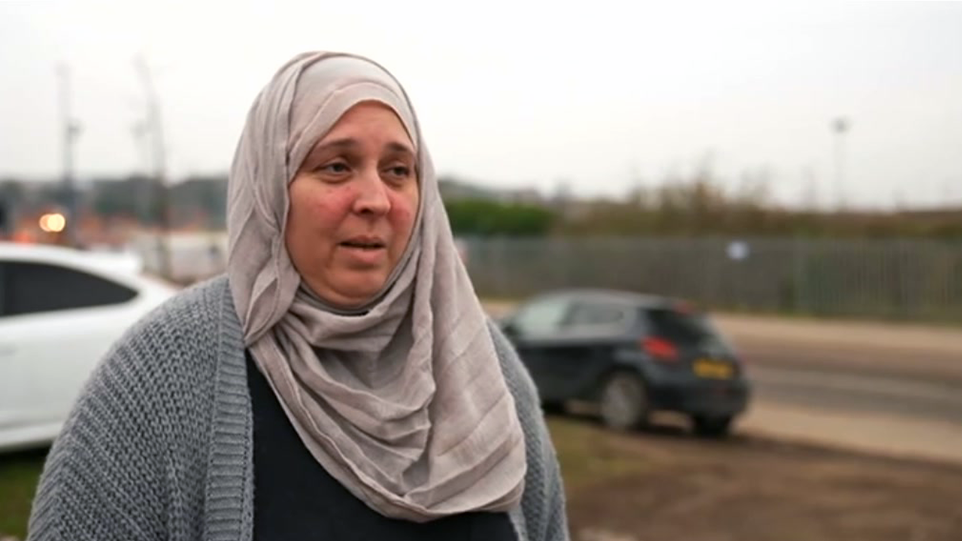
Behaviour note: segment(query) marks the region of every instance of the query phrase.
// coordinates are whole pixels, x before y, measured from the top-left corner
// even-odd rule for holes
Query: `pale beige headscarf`
[[[356,55],[304,52],[284,65],[258,96],[250,111],[231,169],[228,192],[229,282],[246,342],[259,368],[266,376],[300,438],[318,462],[346,488],[382,515],[422,522],[464,511],[506,511],[520,502],[526,468],[523,435],[512,398],[503,377],[483,311],[456,250],[428,152],[411,105],[400,84],[383,67]],[[420,194],[418,217],[407,249],[382,291],[366,306],[349,314],[331,309],[306,288],[290,260],[284,241],[289,202],[288,184],[311,149],[353,105],[373,99],[388,106],[399,116],[417,150]]]

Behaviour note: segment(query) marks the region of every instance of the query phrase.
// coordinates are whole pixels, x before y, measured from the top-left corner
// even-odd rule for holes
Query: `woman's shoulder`
[[[171,385],[180,380],[187,382],[212,375],[218,348],[221,343],[223,302],[227,292],[226,279],[216,278],[183,289],[132,324],[111,347],[99,364],[91,379],[115,378],[122,374],[130,386],[143,386],[146,393],[160,385]]]
[[[64,429],[65,434],[87,431],[97,424],[105,435],[132,427],[159,435],[170,428],[172,422],[183,423],[184,411],[201,411],[213,402],[213,386],[219,352],[221,321],[219,308],[226,286],[217,279],[184,289],[132,324],[109,349],[88,378],[75,403]],[[114,427],[108,430],[101,426],[106,419]]]
[[[213,406],[220,320],[218,307],[226,287],[214,280],[185,289],[133,324],[112,346],[87,380],[50,451],[37,491],[31,519],[31,539],[80,538],[77,528],[86,529],[90,539],[164,538],[166,530],[165,487],[175,484],[192,494],[203,494],[198,483],[203,477],[211,415],[207,414]],[[137,509],[140,514],[132,515],[122,510]]]
[[[229,293],[226,276],[221,275],[185,287],[163,302],[142,318],[130,329],[135,331],[138,326],[149,325],[163,325],[180,328],[185,323],[190,323],[199,317],[207,318],[217,314],[220,310],[225,295]]]
[[[539,395],[534,382],[513,346],[495,322],[489,319],[488,324],[507,384],[514,398],[517,411],[525,436],[527,465],[526,486],[520,509],[529,540],[568,540],[564,490],[558,459],[541,408]]]
[[[115,344],[115,348],[132,343],[145,344],[164,352],[175,352],[181,349],[195,349],[213,345],[222,319],[225,296],[229,294],[226,278],[221,276],[204,281],[187,287],[156,307],[144,316],[133,323]]]
[[[520,359],[513,344],[509,341],[495,321],[488,317],[488,326],[499,360],[504,377],[513,396],[520,413],[532,412],[541,415],[540,402],[537,389],[527,369]]]

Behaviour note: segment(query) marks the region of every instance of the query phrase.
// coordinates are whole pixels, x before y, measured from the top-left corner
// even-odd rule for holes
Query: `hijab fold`
[[[359,499],[385,516],[421,522],[468,511],[507,511],[520,502],[526,469],[524,440],[514,403],[503,376],[483,311],[456,250],[432,166],[413,108],[399,83],[385,69],[368,59],[344,53],[302,53],[285,64],[257,97],[249,113],[231,168],[228,191],[229,281],[247,345],[257,366],[265,375],[300,438],[317,462]],[[335,310],[303,285],[283,242],[289,204],[288,185],[312,148],[352,106],[364,101],[379,101],[394,110],[416,148],[420,196],[417,220],[406,250],[381,291],[368,304],[353,311]]]

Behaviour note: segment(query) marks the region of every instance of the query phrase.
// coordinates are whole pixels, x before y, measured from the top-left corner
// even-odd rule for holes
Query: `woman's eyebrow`
[[[409,146],[399,142],[391,142],[387,144],[388,149],[394,152],[408,154],[414,157],[415,153]]]
[[[343,138],[330,141],[317,145],[313,150],[313,152],[323,151],[332,148],[339,148],[344,149],[358,146],[357,140],[352,138]]]
[[[342,149],[350,149],[359,146],[359,142],[353,138],[343,138],[325,142],[316,146],[311,153],[322,152],[332,148]],[[415,153],[410,146],[400,142],[393,141],[387,144],[387,148],[393,152],[410,154],[414,157]]]

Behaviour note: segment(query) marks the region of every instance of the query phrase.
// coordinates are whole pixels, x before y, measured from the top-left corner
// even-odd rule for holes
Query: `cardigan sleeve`
[[[527,370],[521,362],[514,348],[494,322],[489,321],[489,326],[508,386],[513,395],[526,440],[527,471],[522,506],[528,541],[567,541],[569,537],[564,487],[556,452],[546,425],[535,385]]]

